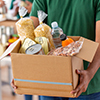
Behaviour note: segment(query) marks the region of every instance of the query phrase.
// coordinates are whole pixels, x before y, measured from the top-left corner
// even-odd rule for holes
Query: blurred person
[[[6,3],[2,0],[0,0],[0,7],[4,6],[5,4]]]
[[[18,20],[20,17],[18,12],[20,3],[22,1],[26,3],[25,7],[28,11],[27,15],[25,16],[29,16],[30,12],[31,12],[32,4],[34,0],[11,0],[10,11],[10,12],[13,17],[16,16],[17,16]]]
[[[0,0],[0,8],[3,7],[5,7],[5,13],[7,13],[7,8],[5,2],[2,0]]]

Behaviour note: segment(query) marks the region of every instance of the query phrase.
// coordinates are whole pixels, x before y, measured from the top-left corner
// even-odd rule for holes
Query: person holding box
[[[62,0],[35,0],[33,4],[32,10],[30,14],[30,17],[33,21],[36,28],[39,24],[37,13],[38,10],[42,10],[48,14],[48,18],[47,18],[45,23],[49,25],[50,26],[53,21],[56,21],[59,25],[60,28],[61,26],[64,32],[67,36],[81,36],[97,42],[99,43],[99,46],[94,58],[92,62],[91,63],[84,61],[84,70],[78,70],[77,68],[76,72],[79,76],[80,74],[80,82],[78,86],[77,86],[75,90],[70,91],[71,94],[75,94],[77,98],[69,98],[69,100],[100,100],[100,77],[99,79],[100,71],[100,32],[100,0]],[[67,98],[57,97],[40,96],[40,100],[67,100]],[[14,81],[12,81],[11,85],[16,88],[15,84],[14,86]]]

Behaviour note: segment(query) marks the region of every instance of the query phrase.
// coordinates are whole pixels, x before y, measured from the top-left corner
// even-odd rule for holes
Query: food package
[[[41,44],[43,50],[46,55],[49,51],[49,42],[47,38],[45,37],[36,37],[35,40],[36,43]]]
[[[16,25],[17,31],[19,36],[22,41],[26,38],[30,38],[30,39],[34,40],[35,36],[34,35],[34,28],[33,21],[29,18],[23,18],[23,15],[24,17],[27,12],[26,8],[22,7],[20,7],[19,10],[19,14],[21,17],[21,18],[17,23],[16,21]]]
[[[22,45],[21,46],[20,50],[19,48],[19,53],[25,53],[25,50],[30,46],[36,44],[34,41],[29,38],[25,38]]]
[[[53,39],[51,33],[51,28],[47,25],[44,23],[43,24],[43,20],[47,17],[47,14],[40,10],[39,12],[38,10],[38,17],[40,24],[34,31],[35,37],[44,37],[48,38],[50,45],[50,50],[55,49],[54,42],[53,44]]]
[[[70,44],[64,47],[60,47],[54,50],[49,52],[48,55],[62,56],[73,56],[77,54],[78,54],[82,47],[84,39],[81,41],[77,41],[73,42]]]

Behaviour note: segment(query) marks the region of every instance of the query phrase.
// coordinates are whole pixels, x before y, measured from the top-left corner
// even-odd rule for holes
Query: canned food
[[[25,50],[32,45],[36,44],[34,41],[28,38],[26,38],[23,43],[19,51],[19,53],[25,53]]]
[[[41,45],[39,44],[36,44],[32,45],[26,49],[25,53],[28,54],[34,55],[35,54],[40,55],[44,55],[44,53]]]

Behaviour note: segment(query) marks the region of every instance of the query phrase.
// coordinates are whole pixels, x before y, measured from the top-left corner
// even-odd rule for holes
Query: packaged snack
[[[39,12],[38,10],[38,17],[40,24],[34,31],[35,37],[44,37],[48,38],[50,45],[50,50],[55,49],[54,42],[53,44],[53,39],[51,33],[51,28],[47,25],[44,23],[43,24],[43,20],[47,17],[47,14],[40,10]]]
[[[29,38],[33,40],[34,40],[35,36],[34,35],[34,28],[33,21],[29,18],[23,18],[23,16],[25,16],[27,12],[26,8],[22,7],[20,7],[19,10],[19,14],[21,18],[16,24],[17,31],[19,36],[22,41],[25,39],[23,38]]]
[[[35,40],[36,43],[41,44],[43,50],[46,55],[49,51],[49,43],[47,38],[45,37],[36,37]]]
[[[62,56],[73,56],[77,54],[78,54],[82,47],[84,39],[81,41],[77,41],[73,42],[68,45],[64,47],[60,47],[49,53],[47,54],[49,55]]]

